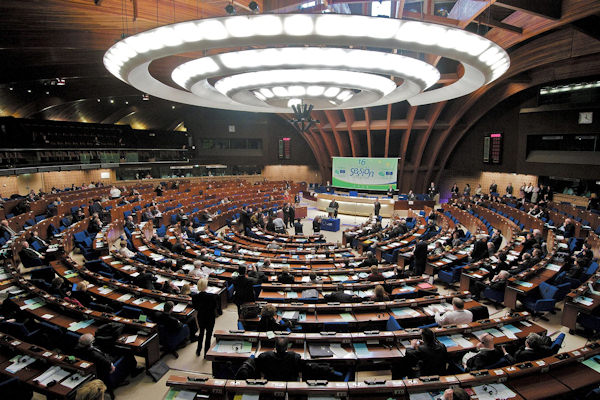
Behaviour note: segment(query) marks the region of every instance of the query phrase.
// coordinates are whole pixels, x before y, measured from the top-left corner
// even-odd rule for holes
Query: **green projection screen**
[[[371,190],[387,190],[390,184],[395,190],[397,183],[397,176],[398,158],[366,158],[344,157],[332,157],[332,186],[340,188]]]

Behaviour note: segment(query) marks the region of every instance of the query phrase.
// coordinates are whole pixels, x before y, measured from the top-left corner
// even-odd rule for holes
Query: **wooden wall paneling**
[[[414,166],[412,182],[412,185],[418,193],[427,187],[425,182],[421,181],[419,186],[417,186],[417,179],[422,158],[425,147],[427,144],[430,134],[433,129],[435,124],[447,102],[443,101],[430,106],[428,118],[427,118],[429,125],[425,132],[421,136],[416,152],[416,157],[413,164]]]
[[[346,149],[346,143],[342,139],[341,135],[338,131],[337,125],[340,121],[336,111],[329,110],[325,110],[324,113],[331,127],[335,141],[337,145],[338,150],[338,154],[343,157],[347,156]]]
[[[348,133],[350,141],[351,149],[353,157],[357,157],[361,155],[360,149],[358,147],[360,142],[355,140],[355,134],[352,128],[352,124],[354,123],[355,119],[354,111],[352,109],[348,110],[349,109],[343,109],[343,114],[347,124]]]
[[[370,109],[368,108],[364,108],[366,124],[367,143],[368,151],[368,157],[372,157],[371,126]]]
[[[408,145],[411,133],[412,133],[413,125],[417,110],[418,106],[411,106],[407,112],[407,116],[408,126],[402,138],[400,151],[399,153],[400,157],[400,161],[399,182],[403,182],[404,174],[406,163],[406,157]]]
[[[330,157],[336,156],[340,155],[338,149],[333,142],[332,137],[332,135],[324,131],[321,124],[317,125],[322,140],[326,146],[327,149]]]
[[[386,128],[385,135],[385,140],[384,157],[388,157],[389,148],[389,144],[390,126],[391,121],[392,105],[388,103],[387,112]]]
[[[543,68],[539,68],[531,73],[532,79],[529,83],[513,83],[505,81],[493,89],[480,94],[477,98],[476,104],[469,109],[469,114],[461,113],[461,118],[460,130],[454,130],[458,122],[453,122],[449,128],[445,131],[437,144],[434,153],[434,160],[440,158],[439,169],[436,178],[437,182],[454,149],[460,140],[477,121],[494,106],[509,97],[528,88],[557,80],[600,73],[600,54],[574,59],[566,68],[560,76],[556,76],[557,64],[553,63]],[[433,173],[430,169],[429,174]]]

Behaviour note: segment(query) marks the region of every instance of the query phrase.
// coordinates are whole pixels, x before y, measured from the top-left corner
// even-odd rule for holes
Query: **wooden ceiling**
[[[313,116],[321,122],[304,136],[314,153],[325,177],[331,167],[331,156],[381,156],[400,157],[399,180],[402,189],[422,190],[430,179],[437,179],[453,149],[471,125],[502,99],[532,86],[558,80],[599,74],[595,67],[600,64],[600,39],[597,27],[600,20],[600,2],[593,0],[426,0],[422,2],[400,0],[392,2],[392,17],[426,20],[452,25],[483,34],[506,49],[511,57],[511,68],[502,78],[468,96],[443,103],[411,108],[406,102],[367,109],[315,112]],[[108,123],[129,123],[140,129],[174,129],[193,108],[155,99],[142,102],[141,93],[113,77],[103,68],[102,57],[107,48],[123,37],[164,24],[194,19],[226,15],[224,8],[230,1],[168,0],[101,0],[97,6],[93,0],[2,0],[0,6],[0,116]],[[258,0],[261,11],[278,12],[297,9],[299,2],[295,0]],[[425,56],[428,61],[438,66],[444,75],[439,85],[451,83],[460,72],[454,63]],[[370,13],[370,0],[329,0],[327,4],[348,3],[354,12]],[[247,2],[236,1],[238,13],[246,13]],[[166,63],[153,65],[152,72],[160,75]],[[56,78],[66,79],[66,86],[55,86]],[[441,16],[441,6],[449,11],[448,16]]]

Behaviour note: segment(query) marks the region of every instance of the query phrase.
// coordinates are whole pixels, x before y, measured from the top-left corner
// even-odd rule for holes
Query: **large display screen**
[[[397,185],[397,176],[398,158],[369,158],[347,157],[332,157],[332,186],[340,188],[370,190],[387,190],[391,184],[394,190]]]

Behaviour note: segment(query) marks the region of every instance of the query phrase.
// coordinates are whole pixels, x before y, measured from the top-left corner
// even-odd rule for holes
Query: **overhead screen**
[[[333,187],[362,190],[387,190],[391,184],[395,190],[397,183],[397,176],[398,158],[366,158],[344,157],[333,157],[332,170],[332,183]]]

